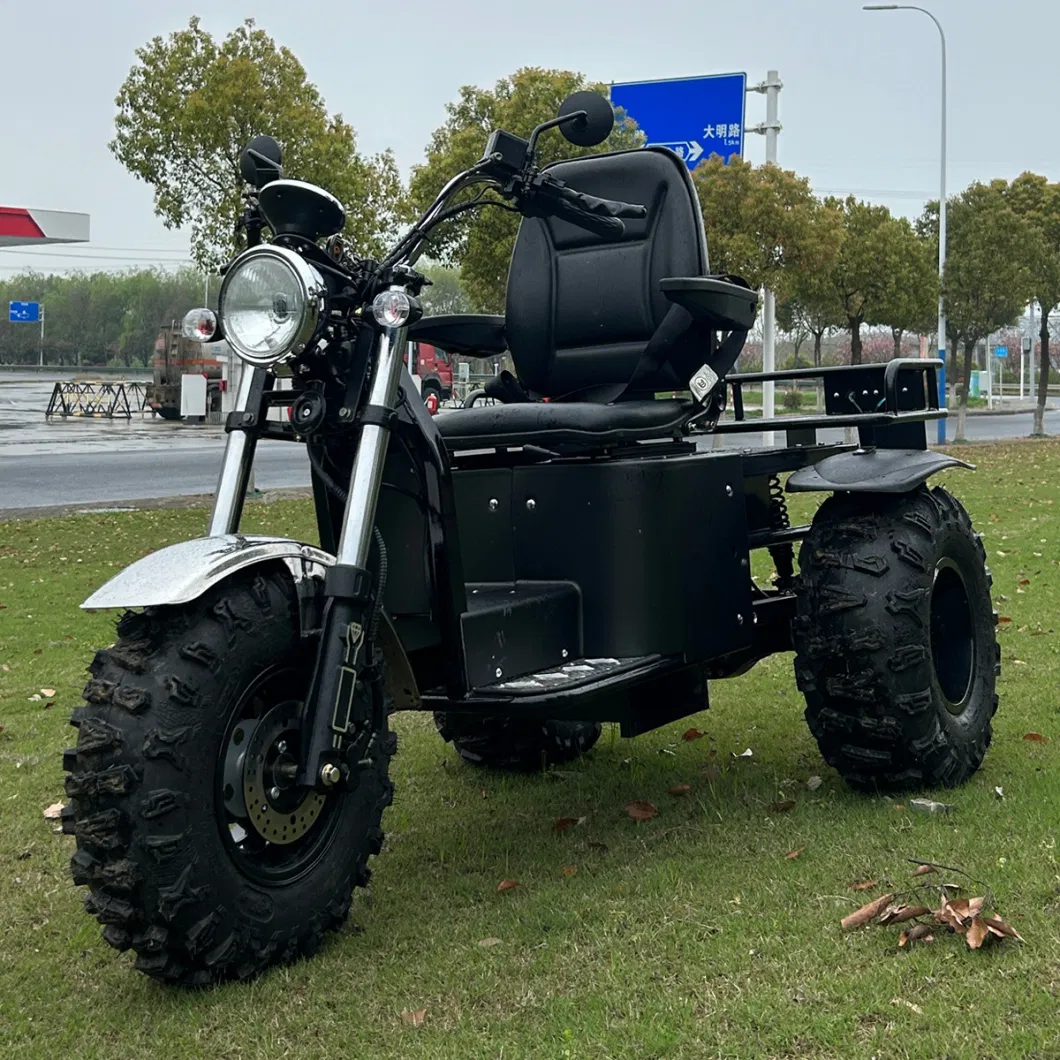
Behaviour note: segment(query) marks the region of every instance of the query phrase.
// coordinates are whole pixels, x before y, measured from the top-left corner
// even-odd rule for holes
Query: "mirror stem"
[[[584,124],[588,117],[587,113],[584,109],[566,114],[543,123],[536,127],[531,134],[528,146],[528,155],[532,156],[535,150],[537,140],[541,134],[549,129],[580,120]]]

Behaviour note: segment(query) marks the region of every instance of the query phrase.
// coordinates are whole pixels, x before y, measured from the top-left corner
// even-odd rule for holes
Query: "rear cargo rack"
[[[787,432],[789,445],[816,445],[816,430],[823,428],[858,427],[860,445],[884,448],[926,448],[925,422],[947,418],[947,411],[939,406],[937,372],[942,360],[903,358],[883,363],[736,374],[726,377],[725,384],[731,388],[733,419],[717,422],[714,433],[732,433],[782,430]],[[825,414],[746,419],[744,405],[744,387],[751,383],[820,380],[824,385]]]

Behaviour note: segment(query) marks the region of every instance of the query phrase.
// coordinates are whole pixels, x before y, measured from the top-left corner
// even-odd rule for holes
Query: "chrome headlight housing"
[[[316,331],[326,303],[326,286],[319,272],[298,254],[286,248],[274,245],[261,245],[247,250],[234,261],[226,273],[219,295],[218,314],[223,335],[242,360],[256,367],[267,367],[292,354],[301,353]]]

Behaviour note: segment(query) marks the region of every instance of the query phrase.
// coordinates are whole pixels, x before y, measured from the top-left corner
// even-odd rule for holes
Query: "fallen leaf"
[[[505,893],[515,889],[520,885],[517,880],[505,879],[500,882],[497,887],[497,893]]]
[[[923,1010],[920,1006],[901,998],[895,997],[890,1000],[892,1005],[905,1007],[916,1014],[921,1015],[923,1014]]]
[[[938,872],[937,868],[931,864],[920,864],[912,874],[915,878],[916,877]]]
[[[676,752],[672,749],[663,747],[658,749],[658,754],[676,757]]]
[[[42,696],[38,694],[34,694],[29,697],[27,701],[34,702],[38,702],[42,700]]]
[[[427,1008],[421,1008],[416,1010],[403,1009],[400,1014],[403,1021],[413,1026],[418,1027],[422,1025],[427,1015]]]
[[[930,925],[922,923],[913,924],[908,930],[903,930],[899,938],[899,947],[904,947],[907,943],[915,941],[922,941],[926,943],[934,941],[934,937],[931,931]]]
[[[10,668],[8,664],[0,664],[0,670],[2,670],[5,672],[9,672]]]
[[[860,927],[874,919],[887,907],[894,898],[894,894],[887,894],[869,903],[842,919],[841,926],[843,930],[848,931]]]
[[[490,948],[502,943],[502,939],[495,937],[487,937],[480,940],[477,945],[482,948]]]
[[[1024,941],[1017,931],[1001,919],[995,916],[981,915],[980,919],[984,922],[991,932],[999,937],[1009,937],[1014,938],[1020,941]]]
[[[949,926],[957,933],[964,934],[968,926],[968,922],[977,916],[981,910],[985,900],[981,897],[971,898],[962,898],[945,901],[940,908],[934,915],[938,922]]]
[[[645,821],[650,820],[656,816],[658,812],[657,808],[652,802],[641,800],[635,800],[628,803],[625,807],[625,811],[630,818],[636,821]]]
[[[46,698],[50,698],[55,696],[56,692],[55,688],[41,688],[40,691],[42,695]]]
[[[770,812],[775,813],[783,813],[788,812],[794,808],[796,804],[795,800],[788,799],[773,803],[769,808]]]
[[[930,909],[924,906],[892,905],[887,908],[880,917],[880,923],[885,925],[902,923],[931,913]]]
[[[703,738],[707,734],[694,727],[686,730],[682,735],[681,739],[685,742],[689,742]]]
[[[562,874],[566,877],[572,877],[578,873],[578,865],[567,865],[562,868]]]
[[[677,797],[687,796],[692,790],[692,785],[685,783],[671,786],[668,793],[672,796]]]
[[[753,752],[751,748],[747,748],[743,753],[737,754],[733,751],[732,756],[734,758],[739,758],[744,759],[753,757]]]
[[[1020,579],[1018,584],[1021,585],[1029,585],[1030,583],[1029,579],[1023,578],[1025,579]]]
[[[43,649],[42,648],[38,648],[33,651],[34,656],[35,655],[41,655],[43,651]]]
[[[999,624],[1007,624],[1012,622],[1012,618],[1008,616],[999,616],[997,620]]]
[[[974,950],[980,948],[984,942],[991,934],[987,926],[979,917],[973,919],[968,927],[965,937],[969,948]]]
[[[585,821],[584,817],[577,818],[569,817],[557,818],[554,824],[554,829],[557,834],[562,834],[572,827],[580,825]]]
[[[1013,659],[1013,664],[1021,666],[1026,665],[1025,661],[1023,660],[1017,659]]]
[[[851,889],[856,892],[859,892],[867,890],[877,885],[878,881],[879,880],[874,879],[857,883],[851,885]]]
[[[1024,734],[1023,739],[1025,741],[1043,743],[1048,741],[1042,734],[1035,732],[1028,732]]]
[[[56,820],[60,819],[62,811],[64,807],[64,803],[60,802],[56,802],[45,808],[43,812],[43,818],[50,820]]]
[[[822,777],[814,775],[809,778],[806,783],[806,788],[810,791],[815,791],[820,788],[823,782]]]
[[[790,850],[784,857],[789,860],[794,860],[798,858],[802,853],[804,848]]]
[[[488,797],[488,790],[484,788],[484,789],[481,790],[481,795],[482,799],[487,799]]]
[[[995,795],[998,800],[1004,800],[1004,789],[1000,786],[996,786],[993,790]]]

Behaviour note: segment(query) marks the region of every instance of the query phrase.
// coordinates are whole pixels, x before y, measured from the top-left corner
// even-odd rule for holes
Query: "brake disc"
[[[285,765],[292,766],[296,760],[286,747],[296,747],[300,732],[299,703],[287,702],[274,707],[251,726],[245,722],[239,726],[244,735],[236,760],[240,767],[242,807],[236,797],[238,790],[233,790],[226,804],[249,823],[250,827],[271,844],[285,845],[296,842],[311,828],[321,814],[327,795],[285,781],[278,767]]]

